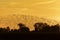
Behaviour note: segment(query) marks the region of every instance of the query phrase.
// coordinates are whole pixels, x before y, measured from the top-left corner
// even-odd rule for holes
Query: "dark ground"
[[[42,40],[51,39],[57,39],[58,40],[60,37],[60,33],[54,32],[55,33],[51,32],[52,33],[48,32],[44,32],[40,33],[36,32],[30,32],[32,33],[28,32],[24,33],[20,32],[22,33],[0,33],[0,39],[19,39],[24,40],[22,39],[26,40],[24,39],[29,40],[37,40],[44,39]]]

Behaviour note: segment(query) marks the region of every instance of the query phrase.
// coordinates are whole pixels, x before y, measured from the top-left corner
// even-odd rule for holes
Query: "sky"
[[[60,21],[60,0],[0,0],[0,16],[12,15],[15,14],[26,15],[30,15],[40,17],[52,19],[59,21]]]
[[[60,21],[60,10],[59,12],[60,8],[60,0],[0,0],[0,14],[1,12],[0,16],[14,14],[18,14],[31,15],[41,17],[49,18],[54,19],[58,21]]]

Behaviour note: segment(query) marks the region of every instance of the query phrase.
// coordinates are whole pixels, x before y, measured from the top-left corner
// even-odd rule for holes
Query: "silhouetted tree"
[[[12,28],[10,32],[13,32],[14,30]]]
[[[60,26],[57,24],[53,26],[51,26],[51,30],[50,28],[51,32],[59,32],[59,28]]]
[[[6,28],[2,28],[2,32],[7,32]]]
[[[11,31],[10,30],[9,25],[6,29],[7,32]]]
[[[42,32],[50,32],[50,27],[49,26],[45,26],[44,28],[43,26]]]
[[[19,31],[22,32],[29,32],[30,31],[29,28],[24,25],[25,24],[20,23],[18,24],[19,26]]]
[[[47,25],[49,24],[43,23],[35,23],[34,26],[35,30],[31,31],[32,32],[59,32],[59,29],[60,25],[58,24],[51,26]],[[14,33],[17,32],[30,32],[29,28],[27,27],[25,27],[27,26],[21,23],[18,24],[19,28],[18,30],[16,29],[11,29],[11,31],[10,30],[9,26],[8,26],[5,28],[0,28],[0,33],[5,32],[14,32]]]
[[[35,23],[34,26],[36,32],[41,32],[41,31],[44,26],[44,24],[42,23]]]
[[[15,29],[11,31],[18,33],[16,32],[20,32],[16,29]]]
[[[35,31],[39,31],[40,23],[37,23],[34,25]]]
[[[4,31],[2,30],[4,29],[0,28],[0,32]]]

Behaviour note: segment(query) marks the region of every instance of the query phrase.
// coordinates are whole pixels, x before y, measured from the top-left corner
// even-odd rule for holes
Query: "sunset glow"
[[[0,16],[13,15],[14,14],[27,15],[35,16],[40,17],[47,18],[55,20],[60,21],[60,0],[0,0]]]

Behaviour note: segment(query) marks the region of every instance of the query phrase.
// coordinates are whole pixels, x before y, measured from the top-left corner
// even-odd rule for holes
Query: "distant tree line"
[[[32,26],[36,29],[31,31],[30,30],[28,27],[25,27],[27,26],[22,23],[20,23],[18,24],[19,28],[18,30],[14,29],[15,30],[12,29],[10,30],[9,26],[5,28],[0,28],[0,32],[59,32],[60,25],[58,24],[51,26],[47,25],[49,24],[43,23],[36,23]]]

